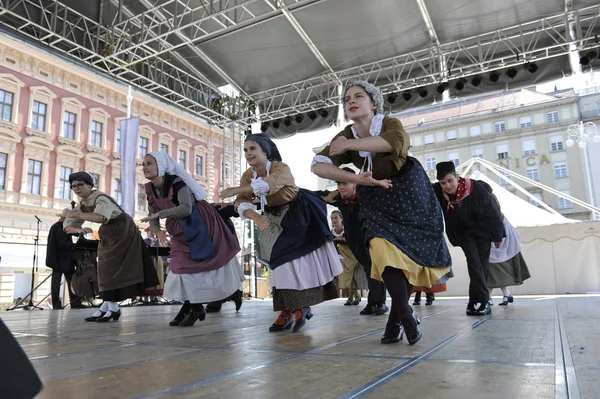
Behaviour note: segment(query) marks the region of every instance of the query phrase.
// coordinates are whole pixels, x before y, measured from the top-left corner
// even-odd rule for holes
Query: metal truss
[[[384,93],[411,89],[490,71],[522,65],[526,63],[568,55],[572,52],[571,46],[575,45],[578,50],[584,51],[598,46],[597,37],[599,30],[600,6],[593,6],[563,13],[472,37],[346,69],[320,75],[287,85],[256,93],[250,95],[259,106],[261,111],[261,120],[266,121],[281,118],[286,116],[332,106],[339,104],[338,88],[340,83],[345,84],[351,80],[360,79],[377,83]],[[575,26],[577,40],[570,39],[570,24]]]
[[[0,21],[4,27],[10,28],[63,54],[70,56],[109,74],[128,84],[155,95],[167,102],[197,115],[208,121],[222,126],[232,120],[244,118],[247,123],[253,120],[252,112],[247,111],[248,99],[235,99],[225,107],[215,107],[215,103],[222,95],[214,84],[205,78],[193,67],[186,71],[170,62],[171,57],[187,67],[192,66],[174,51],[239,30],[282,14],[284,10],[293,10],[322,0],[223,0],[201,0],[201,7],[189,8],[190,0],[166,0],[142,13],[135,15],[122,7],[122,1],[115,2],[118,9],[113,23],[102,25],[102,7],[107,0],[101,2],[100,21],[95,21],[57,1],[37,0],[0,0]],[[235,83],[207,57],[203,58],[223,78],[230,83]],[[254,3],[261,4],[257,11],[251,12],[249,6]],[[144,6],[152,5],[149,1],[143,1]],[[210,28],[202,22],[211,21]],[[123,14],[128,18],[121,21]],[[265,1],[272,7],[265,7]]]

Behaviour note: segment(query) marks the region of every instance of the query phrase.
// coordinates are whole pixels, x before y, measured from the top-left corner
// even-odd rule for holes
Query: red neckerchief
[[[444,197],[448,203],[447,207],[447,211],[455,210],[455,205],[462,201],[470,195],[473,189],[474,181],[468,178],[458,177],[458,185],[456,197],[455,199],[451,201],[447,193],[443,191]]]
[[[353,205],[357,204],[357,200],[356,202],[357,194],[355,190],[351,196],[346,198],[342,196],[341,197],[344,205]]]

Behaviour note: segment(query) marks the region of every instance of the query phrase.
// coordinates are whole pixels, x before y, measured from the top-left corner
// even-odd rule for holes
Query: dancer
[[[246,137],[244,145],[245,156],[250,167],[241,177],[241,186],[228,188],[221,192],[221,199],[236,196],[235,205],[241,218],[253,220],[260,229],[260,256],[270,264],[273,292],[273,308],[281,313],[269,329],[270,333],[290,329],[294,323],[293,332],[298,332],[313,315],[310,306],[339,297],[337,276],[343,271],[338,255],[333,244],[327,221],[326,204],[310,191],[298,188],[288,166],[283,162],[276,145],[266,134],[251,134]],[[257,207],[253,203],[253,196],[259,197],[262,215],[257,212]]]
[[[354,256],[363,267],[367,280],[369,293],[366,307],[360,311],[360,315],[383,315],[388,312],[388,308],[385,303],[386,299],[386,291],[385,284],[381,281],[371,278],[371,260],[366,242],[362,232],[360,216],[360,208],[357,200],[356,185],[352,183],[337,181],[337,190],[324,197],[327,202],[336,207],[341,211],[344,221],[344,234],[346,241]],[[354,170],[345,166],[342,170],[355,174]]]
[[[435,193],[442,208],[446,224],[446,232],[449,240],[452,245],[461,247],[466,257],[470,280],[469,293],[469,300],[466,311],[466,315],[486,315],[490,313],[489,292],[486,284],[489,268],[489,260],[492,240],[496,248],[500,247],[504,232],[502,224],[502,219],[497,205],[485,188],[480,182],[466,178],[461,177],[456,174],[454,161],[441,162],[436,165],[438,183],[433,184]],[[479,304],[478,308],[474,307]]]
[[[334,210],[331,215],[331,220],[333,228],[332,233],[334,239],[334,243],[338,252],[342,258],[342,265],[344,270],[339,277],[339,286],[342,291],[342,296],[347,293],[348,298],[344,305],[346,306],[355,305],[359,305],[361,301],[361,291],[367,287],[363,268],[354,256],[345,239],[345,229],[343,217],[339,210]]]
[[[244,278],[243,272],[236,256],[240,249],[239,244],[218,213],[216,209],[204,200],[207,193],[193,177],[171,157],[163,151],[147,153],[143,161],[143,176],[150,181],[145,187],[149,209],[149,216],[141,220],[149,222],[153,232],[163,243],[167,233],[171,236],[171,250],[170,271],[167,277],[164,290],[166,298],[184,302],[183,306],[169,325],[185,327],[193,326],[197,320],[204,321],[206,314],[203,303],[218,301],[228,297],[239,289]],[[161,229],[159,219],[165,219],[166,231]]]
[[[489,305],[493,305],[491,297],[494,288],[500,288],[503,294],[503,301],[498,305],[505,306],[515,301],[508,287],[513,286],[520,285],[531,276],[521,252],[521,247],[520,234],[502,213],[503,225],[506,235],[499,248],[493,247],[491,248],[489,260],[490,265],[487,280],[487,286],[489,290]],[[500,212],[501,208],[499,201],[493,193],[492,187],[487,183],[480,181],[484,186],[497,204]]]
[[[103,224],[98,231],[99,236],[97,273],[98,285],[101,297],[104,301],[99,310],[84,320],[90,322],[106,322],[112,320],[117,321],[121,315],[118,303],[124,300],[145,295],[145,288],[158,286],[158,278],[149,252],[132,218],[124,212],[113,198],[94,188],[92,176],[86,172],[77,172],[69,175],[69,182],[73,191],[80,199],[73,210],[69,211],[64,222],[64,232],[72,234],[88,234],[94,232],[89,228],[82,228],[82,224],[86,221]]]
[[[392,306],[385,332],[380,342],[385,344],[399,342],[405,330],[409,344],[414,344],[423,336],[418,326],[419,320],[408,302],[413,285],[430,287],[434,284],[446,281],[451,275],[451,260],[443,235],[443,222],[441,213],[426,172],[416,159],[408,156],[409,138],[399,120],[383,115],[383,97],[379,89],[366,81],[357,81],[350,84],[344,92],[343,100],[346,114],[354,123],[338,134],[324,150],[313,159],[312,172],[323,178],[356,184],[362,228],[372,261],[371,277],[384,281],[392,300]],[[343,170],[338,166],[352,162],[357,168],[363,168],[359,176]]]

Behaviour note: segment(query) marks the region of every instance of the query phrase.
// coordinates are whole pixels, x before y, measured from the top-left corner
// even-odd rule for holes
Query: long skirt
[[[408,157],[399,173],[391,178],[392,188],[357,186],[358,201],[360,205],[360,217],[372,260],[371,277],[383,282],[382,273],[387,266],[403,270],[408,281],[414,286],[430,287],[435,284],[441,284],[453,276],[451,268],[451,259],[444,236],[443,215],[429,179],[421,164],[414,157]]]
[[[415,293],[415,292],[434,293],[438,293],[447,291],[446,283],[441,283],[443,284],[435,284],[431,287],[413,286],[412,292]]]
[[[159,282],[150,254],[134,222],[129,215],[123,213],[99,228],[98,233],[100,237],[100,242],[98,246],[98,284],[101,298],[106,301],[120,301],[145,295],[145,288],[157,286]]]
[[[268,229],[261,232],[260,241],[261,258],[267,262],[271,270],[271,283],[273,287],[273,305],[275,311],[299,309],[339,297],[337,277],[343,270],[337,253],[331,239],[331,233],[327,224],[326,204],[309,190],[300,189],[298,196],[291,204],[265,210],[265,215],[269,221]]]
[[[521,252],[519,253],[507,261],[499,263],[489,263],[489,272],[487,280],[487,288],[497,288],[520,285],[531,276]]]

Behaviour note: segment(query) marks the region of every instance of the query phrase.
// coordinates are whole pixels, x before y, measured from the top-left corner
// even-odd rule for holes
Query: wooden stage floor
[[[266,330],[276,317],[270,301],[246,301],[237,315],[231,303],[225,304],[221,313],[207,315],[207,319],[190,328],[167,326],[179,307],[173,305],[124,308],[120,321],[101,324],[82,321],[91,312],[83,310],[1,312],[0,316],[18,339],[37,370],[46,387],[37,398],[67,399],[242,398],[543,398],[600,398],[600,296],[518,297],[506,310],[494,305],[491,317],[471,317],[464,315],[466,299],[438,299],[433,306],[415,306],[422,319],[423,338],[413,347],[404,341],[394,345],[381,345],[379,341],[387,316],[359,316],[362,305],[346,307],[338,300],[312,307],[315,315],[299,333],[270,333]]]

